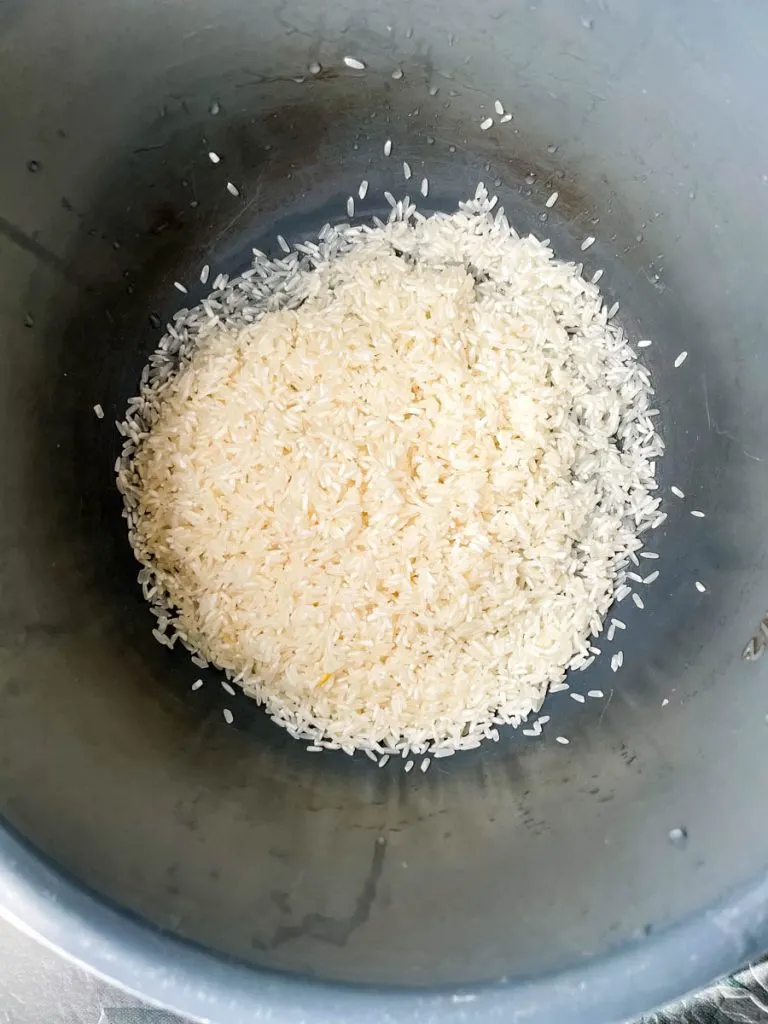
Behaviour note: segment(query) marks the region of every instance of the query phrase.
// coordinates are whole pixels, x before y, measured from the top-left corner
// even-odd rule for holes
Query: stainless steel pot
[[[768,241],[767,8],[744,0],[634,0],[307,3],[302,0],[8,0],[0,6],[0,388],[0,644],[0,901],[6,913],[72,956],[152,998],[217,1021],[605,1021],[622,1019],[712,978],[768,945],[768,814],[767,660],[741,658],[768,605],[764,516],[768,507],[768,432],[765,251]],[[297,241],[343,210],[362,177],[371,181],[362,215],[384,210],[383,188],[402,187],[402,159],[432,182],[427,208],[450,207],[480,179],[492,184],[518,227],[551,237],[559,254],[605,270],[602,285],[631,333],[655,339],[646,354],[656,382],[668,452],[659,471],[669,517],[654,542],[662,572],[643,610],[626,610],[625,667],[615,677],[601,660],[584,684],[607,694],[584,708],[557,694],[547,707],[569,747],[509,734],[498,745],[447,760],[423,777],[337,755],[314,757],[276,728],[244,697],[235,703],[236,728],[224,725],[217,686],[190,693],[197,669],[154,643],[124,533],[112,470],[119,439],[112,427],[179,297],[171,282],[187,281],[195,302],[200,266],[242,270],[251,244],[274,249],[277,231]],[[502,125],[492,109],[497,97],[514,118]],[[366,62],[362,73],[343,64],[345,54]],[[586,234],[598,242],[580,257]]]

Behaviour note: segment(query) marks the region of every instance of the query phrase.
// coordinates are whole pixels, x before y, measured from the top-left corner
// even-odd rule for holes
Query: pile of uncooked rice
[[[178,313],[143,374],[140,395],[128,404],[117,476],[143,591],[157,618],[155,636],[170,647],[179,639],[201,664],[217,665],[295,736],[319,746],[379,755],[421,753],[443,756],[497,737],[500,723],[518,724],[540,707],[549,686],[592,659],[590,648],[623,581],[628,557],[642,546],[639,534],[659,518],[654,462],[664,448],[654,429],[650,376],[607,313],[598,289],[535,237],[519,237],[482,186],[456,213],[422,217],[407,200],[396,205],[387,224],[331,227],[278,261],[256,251],[252,269],[231,282],[222,275],[201,305]]]

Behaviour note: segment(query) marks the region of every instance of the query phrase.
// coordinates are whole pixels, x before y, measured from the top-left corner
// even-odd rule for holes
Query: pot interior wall
[[[0,343],[5,369],[0,386],[0,811],[8,823],[53,862],[107,899],[165,930],[251,963],[332,979],[417,986],[536,975],[573,966],[627,943],[645,942],[763,872],[768,854],[768,820],[758,812],[768,781],[765,670],[740,658],[768,603],[764,517],[768,504],[764,261],[768,236],[768,137],[760,130],[768,92],[762,49],[768,13],[751,3],[623,3],[522,2],[338,4],[84,0],[29,0],[0,8]],[[582,708],[562,693],[548,700],[552,733],[539,743],[510,732],[498,744],[436,764],[425,776],[343,755],[311,755],[269,722],[252,702],[220,693],[214,674],[200,693],[189,692],[200,670],[154,643],[124,531],[112,468],[120,442],[114,426],[167,319],[180,304],[175,279],[200,298],[199,269],[242,271],[252,244],[275,252],[277,231],[296,242],[337,218],[363,177],[371,182],[360,216],[385,212],[384,188],[403,194],[402,159],[432,184],[424,209],[450,208],[484,179],[519,227],[553,239],[558,255],[606,270],[602,284],[631,334],[655,339],[645,356],[656,380],[668,453],[658,474],[665,494],[677,483],[688,500],[667,499],[668,520],[653,539],[662,573],[643,610],[623,606],[625,668],[614,677],[604,658],[578,684],[607,694]],[[514,120],[480,131],[498,96]],[[750,953],[760,928],[734,939],[733,964]],[[367,61],[364,74],[343,66],[345,53]],[[582,257],[579,243],[590,233],[599,241]],[[222,722],[224,702],[235,712],[235,728]],[[561,200],[548,212],[543,201],[557,188]],[[681,349],[691,353],[683,368],[671,368]],[[686,843],[669,842],[675,828],[687,830]]]

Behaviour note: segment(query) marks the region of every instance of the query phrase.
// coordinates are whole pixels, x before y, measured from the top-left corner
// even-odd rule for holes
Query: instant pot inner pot
[[[760,875],[768,853],[765,671],[740,656],[766,609],[766,441],[765,256],[768,231],[768,138],[757,131],[768,95],[760,44],[768,13],[751,5],[681,4],[447,4],[270,5],[32,0],[0,11],[0,278],[2,537],[0,712],[0,808],[7,823],[54,864],[109,901],[160,928],[244,961],[325,979],[418,986],[532,976],[566,969],[631,943],[645,943]],[[502,740],[405,776],[398,762],[380,770],[363,756],[306,753],[245,697],[228,698],[209,671],[202,691],[189,691],[200,670],[155,643],[125,532],[112,469],[121,441],[114,428],[170,315],[201,297],[200,270],[242,272],[252,245],[277,253],[276,233],[298,242],[345,215],[346,197],[371,182],[357,217],[388,212],[382,191],[415,195],[424,175],[431,185],[422,210],[450,209],[484,180],[520,230],[551,238],[559,256],[606,270],[601,285],[632,337],[654,339],[642,355],[653,374],[668,452],[658,469],[668,519],[649,542],[661,573],[642,611],[625,601],[624,669],[613,675],[604,657],[577,681],[606,695],[581,707],[561,693],[546,701],[552,720],[540,741],[504,729]],[[760,940],[734,929],[734,965]],[[364,73],[344,66],[344,54],[366,62]],[[500,125],[495,98],[514,118]]]

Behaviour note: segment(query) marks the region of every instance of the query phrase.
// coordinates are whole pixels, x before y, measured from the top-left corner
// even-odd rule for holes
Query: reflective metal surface
[[[767,7],[747,0],[583,0],[326,2],[241,0],[5,0],[0,18],[0,626],[0,902],[61,948],[119,979],[187,1010],[215,1005],[219,1017],[269,1016],[298,1021],[462,1018],[607,1021],[639,1012],[736,967],[768,946],[768,815],[751,813],[768,791],[767,661],[741,658],[767,609],[768,432],[765,255],[768,248]],[[201,265],[241,270],[252,243],[274,249],[277,230],[294,242],[337,215],[363,176],[372,182],[362,215],[384,210],[383,188],[404,189],[399,160],[407,156],[417,178],[428,173],[433,207],[452,206],[480,177],[491,182],[518,227],[550,235],[559,254],[607,270],[601,284],[633,335],[647,334],[668,451],[661,486],[679,485],[708,517],[695,521],[678,501],[654,541],[662,573],[643,611],[628,609],[624,670],[616,677],[599,661],[583,679],[608,697],[583,709],[560,693],[546,706],[569,748],[508,733],[500,743],[405,777],[394,763],[381,772],[364,759],[306,754],[244,697],[236,703],[236,729],[224,726],[216,685],[192,695],[193,665],[154,643],[123,529],[112,469],[119,440],[112,427],[179,297],[172,280],[195,281]],[[478,125],[499,96],[514,120],[485,133]],[[344,67],[345,53],[366,60],[365,74]],[[553,186],[562,199],[540,219]],[[588,233],[599,238],[583,257],[579,243]],[[679,371],[672,364],[681,348],[691,353]]]

